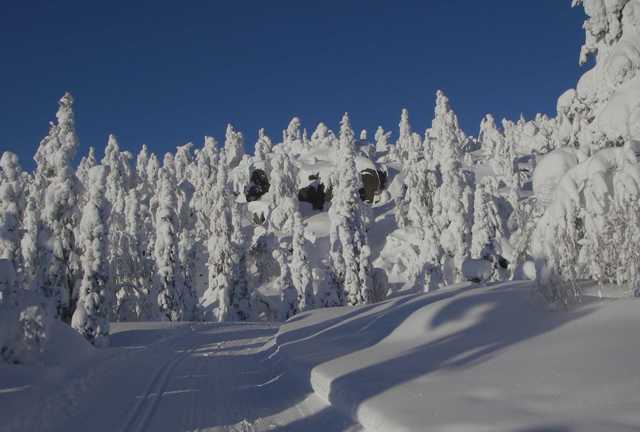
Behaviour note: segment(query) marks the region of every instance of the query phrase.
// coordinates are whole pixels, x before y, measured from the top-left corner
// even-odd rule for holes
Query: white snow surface
[[[67,326],[67,335],[57,335],[54,342],[58,345],[47,364],[35,367],[0,365],[0,432],[61,432],[220,431],[243,432],[272,431],[358,431],[362,428],[347,417],[338,413],[315,395],[306,381],[301,380],[281,363],[269,359],[268,355],[273,351],[273,335],[278,328],[270,324],[225,324],[140,322],[112,324],[112,348],[94,349]],[[62,355],[65,351],[79,353],[84,351],[72,346],[79,343],[84,346],[85,355],[72,361]]]
[[[426,294],[402,296],[379,304],[349,309],[339,308],[315,311],[295,317],[283,326],[276,337],[278,349],[272,356],[284,359],[302,376],[309,377],[314,391],[323,399],[344,413],[353,416],[369,431],[621,431],[640,429],[640,376],[637,372],[640,350],[638,299],[588,301],[570,312],[546,310],[532,295],[530,282],[509,282],[480,288],[466,285]]]

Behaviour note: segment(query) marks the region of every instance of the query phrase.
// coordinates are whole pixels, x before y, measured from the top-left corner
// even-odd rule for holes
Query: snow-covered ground
[[[571,311],[549,311],[531,295],[528,282],[509,282],[486,287],[460,286],[429,294],[402,296],[380,304],[348,309],[319,310],[296,317],[283,326],[277,336],[278,348],[272,357],[284,359],[310,382],[316,394],[344,413],[353,416],[369,431],[617,431],[640,430],[640,375],[637,368],[640,363],[640,316],[637,312],[639,304],[635,299],[589,299]]]
[[[61,366],[49,365],[40,368],[0,365],[0,431],[116,432],[151,431],[234,431],[238,432],[288,430],[331,431],[335,430],[356,431],[361,428],[346,417],[337,413],[312,392],[308,382],[301,381],[279,363],[268,360],[277,327],[267,324],[199,324],[136,323],[114,325],[111,349],[91,350],[84,362],[65,363],[63,358],[59,359]]]
[[[423,431],[623,431],[640,429],[640,376],[637,372],[640,361],[640,318],[637,299],[585,299],[583,304],[568,311],[549,311],[532,293],[529,282],[509,282],[487,286],[461,285],[432,293],[400,296],[375,305],[322,309],[300,314],[281,326],[263,323],[225,324],[114,323],[111,348],[96,350],[70,331],[56,339],[65,342],[40,366],[0,366],[0,431],[280,431]],[[65,344],[85,344],[72,349],[85,355],[72,361],[64,357]]]

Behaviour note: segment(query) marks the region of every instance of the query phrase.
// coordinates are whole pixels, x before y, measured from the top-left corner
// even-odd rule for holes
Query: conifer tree
[[[370,268],[367,240],[364,218],[364,209],[358,193],[361,181],[360,176],[356,168],[353,150],[354,142],[354,136],[347,113],[341,120],[339,164],[332,205],[329,211],[330,223],[330,258],[332,286],[341,302],[353,305],[370,303],[374,301],[373,289],[369,272]]]
[[[42,291],[45,297],[51,300],[56,316],[61,317],[67,322],[71,319],[73,291],[78,273],[77,253],[74,235],[79,219],[78,199],[81,191],[81,186],[71,166],[78,144],[75,127],[72,96],[67,92],[59,102],[59,108],[56,115],[57,122],[51,123],[48,135],[42,140],[34,157],[37,166],[35,176],[35,189],[38,193],[37,202],[44,203],[41,213],[44,228],[39,238],[39,253],[38,262],[44,267],[43,276],[40,281]]]
[[[299,212],[295,212],[292,244],[292,252],[291,269],[293,286],[295,287],[299,301],[299,310],[303,311],[313,309],[315,305],[315,301],[313,289],[313,280],[311,267],[308,258],[305,237],[305,225]]]
[[[181,319],[184,311],[180,302],[180,295],[183,289],[184,282],[180,269],[178,243],[179,239],[177,229],[178,223],[175,209],[177,205],[175,192],[176,190],[175,179],[167,168],[163,167],[159,173],[160,184],[156,217],[156,236],[154,253],[159,279],[158,307],[165,318],[171,321],[177,321]]]
[[[108,168],[100,165],[89,170],[88,174],[89,186],[87,203],[84,207],[79,231],[79,241],[82,251],[81,263],[83,274],[77,306],[73,315],[72,327],[94,345],[100,347],[108,345],[109,341],[109,320],[111,296],[108,283],[109,273],[107,257],[109,247],[107,225],[109,206],[105,194]]]
[[[240,162],[245,154],[244,149],[244,139],[242,133],[235,130],[231,124],[228,124],[226,130],[224,148],[229,169],[235,168]]]

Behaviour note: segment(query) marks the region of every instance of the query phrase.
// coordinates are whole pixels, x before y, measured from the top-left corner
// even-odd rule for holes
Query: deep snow
[[[510,282],[486,287],[461,286],[428,294],[403,296],[375,305],[346,309],[319,310],[296,317],[283,326],[277,336],[278,348],[272,357],[286,359],[299,374],[308,378],[317,395],[346,414],[353,416],[368,430],[375,431],[605,431],[640,430],[640,375],[637,371],[640,358],[638,299],[589,299],[571,311],[549,311],[532,294],[529,282]]]
[[[119,323],[113,326],[112,348],[94,350],[69,329],[59,329],[53,345],[58,347],[43,366],[0,366],[0,432],[9,431],[295,431],[397,431],[624,431],[640,429],[640,374],[636,373],[640,362],[640,318],[637,299],[586,298],[583,304],[568,311],[550,311],[533,293],[530,282],[509,282],[482,287],[466,284],[431,293],[400,296],[375,305],[321,309],[297,315],[280,327],[266,323],[220,324]],[[72,362],[63,355],[71,343],[82,355]]]

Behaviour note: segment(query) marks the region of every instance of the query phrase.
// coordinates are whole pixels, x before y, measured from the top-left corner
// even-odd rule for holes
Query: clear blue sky
[[[583,38],[583,8],[570,9],[570,0],[526,0],[316,1],[108,1],[23,1],[3,2],[0,18],[0,88],[0,150],[16,151],[24,167],[33,168],[32,155],[55,113],[59,97],[67,90],[75,95],[77,127],[83,155],[91,144],[101,157],[108,133],[115,133],[123,147],[136,152],[144,142],[158,155],[190,140],[200,147],[204,135],[213,135],[222,143],[226,122],[231,122],[246,135],[248,151],[253,147],[258,128],[264,127],[275,141],[294,114],[300,117],[310,132],[320,120],[334,129],[343,111],[350,112],[354,128],[372,131],[378,125],[396,130],[401,107],[409,108],[413,128],[421,132],[431,123],[436,88],[447,92],[466,132],[475,135],[482,116],[489,111],[498,117],[517,118],[522,111],[529,118],[537,112],[555,113],[555,101],[562,91],[573,86],[582,72],[576,63]]]

